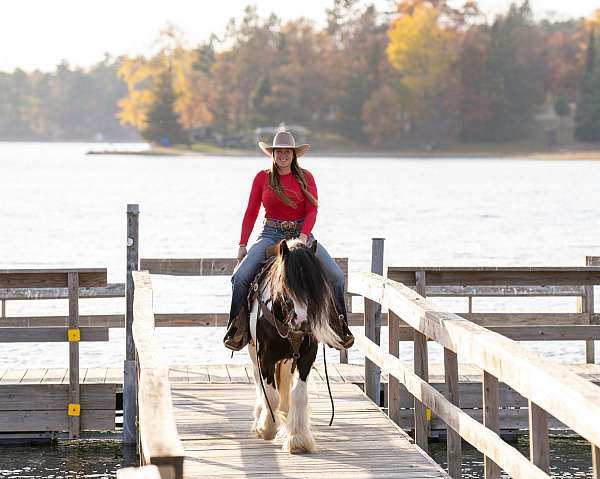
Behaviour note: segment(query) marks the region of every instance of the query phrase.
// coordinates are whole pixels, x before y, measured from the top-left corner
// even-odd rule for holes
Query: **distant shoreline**
[[[519,159],[569,161],[582,160],[600,160],[600,145],[573,143],[551,149],[529,142],[506,144],[458,144],[443,148],[431,150],[419,149],[391,150],[370,150],[361,144],[336,146],[322,145],[316,140],[308,154],[310,158],[329,157],[359,158],[434,159]],[[121,141],[86,142],[81,140],[53,142],[27,141],[22,143],[48,143],[83,144],[89,146],[86,155],[153,156],[238,157],[263,157],[259,149],[242,149],[224,148],[205,143],[173,147],[152,146],[147,148],[131,149],[132,144],[143,144],[143,142]],[[0,143],[20,143],[21,141],[2,140]],[[119,147],[119,143],[128,144],[129,148]],[[98,149],[92,148],[97,143]]]
[[[499,148],[492,150],[456,149],[425,151],[421,150],[376,151],[314,150],[309,154],[312,158],[325,157],[368,158],[387,158],[410,159],[420,158],[427,159],[520,159],[565,161],[574,160],[600,160],[600,149],[582,149],[578,148],[550,151],[521,149],[517,148]],[[92,150],[87,152],[88,155],[124,155],[147,156],[192,156],[215,157],[262,157],[261,153],[256,150],[218,149],[210,151],[201,151],[183,148],[153,147],[147,150]]]

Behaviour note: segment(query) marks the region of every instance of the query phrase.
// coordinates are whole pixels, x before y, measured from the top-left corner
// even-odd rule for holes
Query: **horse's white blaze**
[[[291,405],[287,419],[286,428],[287,435],[283,445],[284,450],[290,452],[313,452],[316,448],[315,442],[310,429],[310,418],[308,404],[308,400],[307,383],[298,377],[292,390],[291,397]]]
[[[292,298],[296,315],[294,322],[297,327],[300,327],[304,322],[308,321],[308,316],[307,309],[306,305],[302,302]]]

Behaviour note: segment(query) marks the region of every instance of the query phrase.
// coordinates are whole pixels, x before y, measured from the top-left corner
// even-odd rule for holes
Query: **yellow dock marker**
[[[80,404],[69,404],[68,407],[68,415],[71,416],[80,416]]]
[[[79,342],[80,340],[80,329],[68,329],[68,338],[69,342]]]

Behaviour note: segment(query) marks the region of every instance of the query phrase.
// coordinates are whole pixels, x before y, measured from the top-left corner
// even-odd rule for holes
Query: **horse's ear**
[[[311,252],[314,254],[316,254],[317,248],[317,241],[315,238],[312,243],[310,247]]]
[[[281,257],[285,257],[289,252],[289,248],[288,248],[286,240],[282,240],[279,244],[279,254]]]

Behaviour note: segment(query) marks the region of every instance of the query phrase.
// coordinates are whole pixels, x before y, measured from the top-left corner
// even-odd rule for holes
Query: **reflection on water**
[[[117,469],[136,465],[135,452],[132,448],[124,451],[120,441],[95,441],[61,442],[54,446],[8,446],[0,447],[0,479],[62,479],[85,478],[115,478]],[[592,478],[590,444],[583,440],[570,438],[550,438],[551,475],[566,479],[573,478]],[[463,442],[463,479],[478,479],[483,477],[483,458],[481,453]],[[446,468],[446,444],[442,442],[430,443],[430,453],[434,460]],[[522,436],[511,444],[528,457],[528,438]],[[509,477],[503,473],[502,478]]]
[[[591,459],[591,449],[589,443],[581,439],[567,438],[550,438],[550,461],[551,475],[562,479],[579,478],[592,478]],[[463,442],[463,464],[462,479],[478,479],[483,477],[484,471],[482,454],[467,443]],[[445,468],[447,467],[446,456],[446,443],[439,442],[430,444],[430,453],[433,459]],[[521,436],[511,445],[522,453],[525,457],[529,457],[529,440],[527,436]],[[502,478],[510,477],[503,473]]]
[[[124,451],[121,442],[108,440],[96,441],[88,441],[60,442],[56,445],[16,446],[0,446],[0,477],[8,479],[16,478],[39,479],[107,478],[115,478],[117,469],[136,465],[135,452],[130,449]]]

